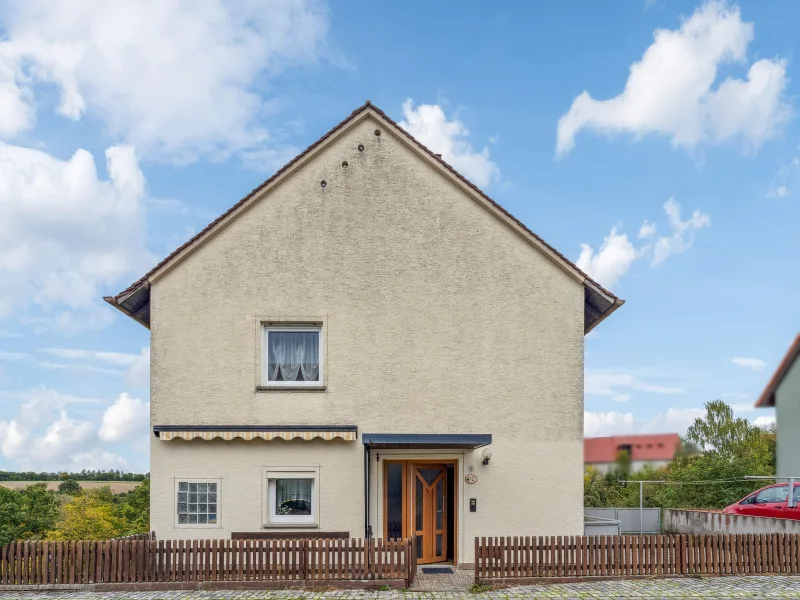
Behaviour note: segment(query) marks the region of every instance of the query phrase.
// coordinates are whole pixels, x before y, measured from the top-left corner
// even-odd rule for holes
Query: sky
[[[131,3],[30,1],[0,3],[0,469],[48,470],[113,469],[142,472],[148,469],[149,331],[102,302],[102,296],[118,293],[368,99],[378,106],[556,248],[627,303],[586,338],[585,435],[685,431],[707,402],[721,397],[741,416],[766,426],[773,413],[752,407],[800,327],[798,272],[800,253],[800,122],[797,116],[799,3],[638,1],[533,3],[379,2],[164,0]]]

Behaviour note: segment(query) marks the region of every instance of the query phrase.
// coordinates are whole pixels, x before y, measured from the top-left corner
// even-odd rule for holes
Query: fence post
[[[308,567],[309,563],[309,559],[308,555],[309,551],[309,542],[306,538],[301,541],[301,579],[305,581],[309,578]]]
[[[479,582],[479,539],[476,535],[475,540],[474,569],[474,581],[477,585]]]

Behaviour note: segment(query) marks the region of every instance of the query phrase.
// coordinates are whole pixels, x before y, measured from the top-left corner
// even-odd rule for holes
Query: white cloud
[[[660,413],[652,417],[643,419],[636,418],[632,412],[623,413],[615,411],[584,412],[584,436],[589,437],[637,433],[678,433],[683,435],[696,418],[702,417],[705,413],[705,409],[697,408],[669,408],[666,412]]]
[[[578,267],[604,286],[611,288],[628,272],[635,261],[652,253],[651,267],[658,266],[670,256],[684,252],[692,246],[697,230],[710,226],[710,216],[696,209],[686,221],[681,220],[681,207],[672,197],[662,206],[668,218],[669,234],[658,236],[655,224],[645,221],[639,229],[637,238],[647,240],[638,248],[628,239],[627,234],[618,232],[617,227],[612,227],[611,232],[605,239],[599,250],[595,251],[589,244],[581,244],[581,252],[575,263]]]
[[[602,370],[586,369],[584,380],[585,394],[589,395],[608,396],[619,402],[624,402],[631,399],[632,395],[625,392],[635,391],[653,394],[668,395],[674,395],[686,393],[683,388],[673,385],[667,385],[655,380],[659,378],[629,370],[617,369],[606,369]]]
[[[669,137],[673,146],[691,149],[702,143],[716,143],[739,139],[747,149],[754,149],[777,134],[791,115],[791,109],[783,94],[787,83],[785,61],[778,59],[761,59],[751,64],[745,79],[727,78],[717,84],[719,69],[733,63],[747,65],[746,50],[753,38],[753,24],[742,22],[739,8],[716,1],[708,1],[676,30],[655,30],[653,44],[647,48],[639,62],[633,64],[624,91],[616,97],[606,100],[596,100],[585,90],[573,102],[568,112],[558,122],[556,155],[564,155],[574,147],[576,135],[583,129],[591,129],[601,134],[628,133],[638,137],[653,133]]]
[[[645,239],[653,237],[657,233],[657,229],[655,225],[646,221],[645,221],[639,230],[637,237],[640,239]]]
[[[491,160],[489,150],[486,146],[480,151],[476,151],[468,141],[469,131],[463,123],[457,120],[448,120],[441,106],[422,104],[416,107],[410,98],[403,103],[403,120],[398,124],[433,152],[441,154],[443,160],[480,187],[485,187],[500,178],[499,167]]]
[[[656,266],[662,263],[671,255],[681,253],[690,248],[694,241],[695,231],[710,226],[710,216],[695,209],[687,221],[681,221],[681,209],[679,204],[671,197],[663,206],[664,210],[667,215],[671,232],[669,236],[659,237],[655,244],[652,265]]]
[[[740,357],[735,357],[730,360],[734,365],[751,370],[756,371],[762,371],[766,365],[765,361],[756,358]]]
[[[116,369],[112,369],[89,364],[79,363],[74,363],[70,364],[64,363],[59,363],[48,361],[41,361],[36,364],[41,367],[48,369],[76,373],[95,373],[109,375],[122,375],[123,371]]]
[[[766,416],[768,415],[763,415],[756,418],[753,422],[754,425],[760,427],[764,428],[768,428],[775,424],[776,420],[774,415]]]
[[[48,388],[37,388],[20,395],[2,394],[7,398],[19,397],[24,400],[13,419],[0,421],[0,453],[19,470],[55,470],[60,469],[79,470],[85,468],[120,468],[125,464],[124,460],[98,445],[100,441],[98,437],[97,426],[90,421],[75,419],[68,414],[67,408],[84,404],[95,405],[99,400],[65,395]]]
[[[600,248],[596,252],[589,244],[581,244],[581,253],[575,264],[585,273],[606,287],[613,287],[621,277],[627,273],[633,263],[639,256],[639,252],[628,239],[626,234],[619,234],[614,226],[610,233],[604,240]]]
[[[124,393],[103,413],[102,424],[98,433],[100,439],[106,442],[120,442],[137,436],[146,435],[149,421],[149,412],[150,404]]]
[[[84,150],[78,150],[69,160],[63,161],[40,151],[0,143],[0,276],[4,282],[0,294],[0,318],[35,305],[41,316],[33,316],[28,320],[42,329],[78,330],[107,325],[111,317],[109,311],[98,303],[102,288],[115,285],[145,268],[153,259],[145,248],[142,203],[145,184],[134,150],[128,146],[115,146],[106,151],[109,181],[98,180],[93,156]]]
[[[5,4],[3,17],[6,40],[0,44],[0,135],[10,136],[34,126],[38,84],[52,84],[60,95],[56,111],[65,118],[79,119],[88,114],[101,119],[111,133],[134,145],[145,158],[187,163],[201,158],[222,159],[233,153],[258,152],[268,140],[268,133],[260,123],[264,116],[275,111],[276,99],[265,98],[272,77],[292,65],[313,65],[332,54],[325,42],[330,24],[326,7],[318,0],[230,2],[211,0],[205,2],[145,0],[136,3],[98,2],[87,0],[54,3],[44,0]]]
[[[800,158],[794,157],[791,161],[779,169],[767,194],[768,197],[782,198],[792,195],[795,189],[797,181],[800,177]]]
[[[150,347],[144,347],[139,354],[68,348],[42,348],[39,352],[60,358],[69,361],[77,361],[70,363],[57,363],[45,361],[38,362],[40,366],[52,369],[78,371],[90,371],[113,375],[125,375],[129,384],[136,387],[143,387],[149,385]]]
[[[29,354],[20,352],[8,351],[0,351],[0,360],[7,361],[18,361],[27,360],[33,357]]]

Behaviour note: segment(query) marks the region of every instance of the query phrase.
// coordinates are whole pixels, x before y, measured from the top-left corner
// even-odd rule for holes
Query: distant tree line
[[[65,480],[113,482],[120,481],[143,481],[147,476],[146,474],[128,473],[117,470],[102,471],[100,470],[84,470],[72,473],[62,472],[24,472],[0,471],[0,481],[61,481]]]

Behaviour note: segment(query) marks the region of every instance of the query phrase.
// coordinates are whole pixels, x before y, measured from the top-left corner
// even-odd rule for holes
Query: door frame
[[[414,465],[434,464],[453,465],[453,497],[452,501],[453,509],[452,521],[453,533],[453,564],[458,566],[459,550],[459,459],[450,457],[435,458],[396,458],[388,456],[385,458],[381,457],[383,471],[380,475],[382,500],[381,504],[383,512],[381,517],[382,525],[381,531],[385,540],[387,536],[388,524],[387,514],[388,492],[388,463],[403,463],[402,471],[404,496],[402,517],[403,521],[403,535],[408,538],[412,536],[413,514],[414,479],[413,475]]]

